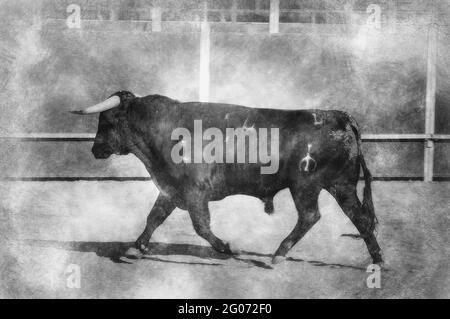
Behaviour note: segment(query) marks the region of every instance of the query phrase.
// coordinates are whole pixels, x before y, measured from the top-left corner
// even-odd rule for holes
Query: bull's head
[[[127,139],[127,135],[124,131],[126,122],[126,112],[130,101],[136,97],[133,93],[126,91],[121,91],[115,93],[104,101],[100,103],[82,110],[70,111],[71,113],[85,115],[89,114],[100,113],[99,118],[98,128],[92,149],[92,153],[96,159],[107,159],[111,154],[121,155],[125,155],[129,153]]]

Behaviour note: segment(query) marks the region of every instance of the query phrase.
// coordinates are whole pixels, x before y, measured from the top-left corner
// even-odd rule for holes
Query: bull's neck
[[[174,187],[165,182],[170,180],[170,178],[163,169],[157,167],[159,156],[155,152],[150,142],[145,139],[143,135],[133,131],[127,125],[126,129],[127,131],[127,135],[130,139],[128,144],[129,144],[130,153],[134,154],[145,166],[153,181],[162,194],[169,195],[174,198],[177,192]]]

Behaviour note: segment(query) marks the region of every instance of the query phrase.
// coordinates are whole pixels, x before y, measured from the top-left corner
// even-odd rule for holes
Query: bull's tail
[[[366,164],[364,157],[362,153],[361,142],[361,137],[357,122],[350,116],[349,118],[351,126],[356,138],[358,150],[358,161],[362,169],[365,183],[363,194],[363,200],[362,205],[363,213],[370,221],[367,226],[367,232],[372,233],[375,229],[378,222],[375,212],[372,197],[372,192],[371,188],[372,176]]]
[[[371,185],[372,178],[371,174],[366,165],[364,158],[360,150],[359,158],[361,167],[362,167],[365,183],[363,194],[363,198],[362,207],[365,214],[370,217],[371,223],[368,230],[370,233],[374,231],[378,221],[376,216],[372,198],[372,194]]]

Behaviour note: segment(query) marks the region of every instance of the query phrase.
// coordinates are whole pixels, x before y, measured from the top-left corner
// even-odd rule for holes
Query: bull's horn
[[[70,111],[71,113],[76,114],[81,114],[81,115],[97,113],[111,109],[120,105],[120,98],[116,95],[115,95],[111,97],[102,102],[82,110],[76,110]]]

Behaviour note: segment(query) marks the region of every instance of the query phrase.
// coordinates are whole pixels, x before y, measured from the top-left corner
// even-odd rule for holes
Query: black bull
[[[381,251],[374,234],[376,221],[371,194],[371,176],[362,155],[360,134],[356,121],[349,115],[342,111],[257,109],[234,105],[192,102],[182,103],[160,95],[151,95],[139,98],[129,92],[124,91],[113,94],[120,97],[120,105],[100,113],[97,133],[92,151],[96,158],[106,158],[113,154],[123,155],[131,153],[138,157],[144,164],[160,192],[156,201],[148,216],[145,229],[136,242],[136,248],[145,253],[153,232],[170,214],[177,207],[188,211],[196,232],[220,252],[231,253],[230,247],[211,232],[210,223],[209,201],[215,201],[234,194],[244,194],[257,197],[264,201],[266,213],[271,213],[273,209],[272,198],[282,189],[289,188],[298,212],[298,221],[291,233],[283,240],[274,255],[273,262],[281,261],[287,253],[319,219],[318,198],[320,191],[324,189],[334,196],[340,206],[356,227],[364,240],[375,264],[381,262]],[[204,128],[215,127],[225,132],[226,128],[240,128],[248,124],[256,128],[279,128],[279,168],[274,174],[260,174],[261,163],[176,163],[171,156],[172,149],[179,141],[170,139],[175,128],[185,128],[192,131],[194,120],[201,120]],[[362,167],[365,183],[363,204],[358,198],[356,188],[360,172]]]

